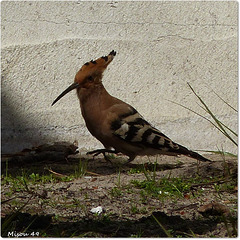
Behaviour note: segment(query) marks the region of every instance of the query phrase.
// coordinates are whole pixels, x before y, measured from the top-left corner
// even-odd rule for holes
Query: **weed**
[[[180,178],[163,178],[158,181],[148,181],[146,180],[142,181],[134,180],[131,182],[134,186],[138,188],[143,189],[149,194],[153,196],[158,198],[163,199],[167,197],[176,197],[174,196],[180,197],[184,197],[184,193],[190,191],[191,185],[191,184],[186,181],[185,181]],[[142,192],[140,196],[145,197]]]
[[[32,181],[33,185],[34,184],[40,180],[40,177],[38,173],[37,174],[33,173],[29,175],[29,177]]]
[[[104,223],[110,223],[111,221],[111,217],[112,213],[110,212],[108,213],[104,213],[100,215],[100,220]]]
[[[131,212],[134,214],[139,213],[139,210],[135,204],[131,204]]]
[[[110,191],[111,196],[116,197],[122,196],[122,190],[121,189],[117,187],[113,187],[111,190],[111,193]]]
[[[75,166],[74,177],[76,178],[80,178],[85,175],[87,171],[88,161],[85,161],[79,160],[78,166],[76,168]]]
[[[112,197],[118,197],[122,195],[123,195],[122,190],[123,190],[123,186],[121,184],[121,170],[120,167],[118,171],[117,182],[115,182],[115,186],[111,189],[110,193]]]
[[[221,188],[222,187],[218,184],[214,183],[213,185],[216,192],[219,198],[222,199],[220,190]]]
[[[86,200],[90,198],[89,197],[87,191],[84,195],[84,199]]]
[[[127,172],[130,174],[134,174],[143,172],[143,170],[139,168],[132,168]]]
[[[148,200],[148,196],[149,196],[147,192],[143,190],[140,190],[139,195],[140,193],[141,201],[143,204],[147,204]]]
[[[120,168],[119,168],[117,181],[116,186],[120,188],[121,186],[121,172]]]
[[[59,215],[57,214],[55,214],[53,218],[53,220],[57,222],[59,219]]]
[[[152,216],[157,223],[164,232],[165,233],[167,237],[172,238],[173,236],[170,231],[166,230],[166,229],[154,215],[152,213]]]
[[[2,221],[1,230],[1,235],[5,237],[6,236],[8,236],[8,234],[6,233],[10,232],[15,231],[16,227],[16,220],[13,219],[16,219],[19,215],[20,217],[21,212],[27,205],[31,199],[31,196],[27,201],[27,202],[23,204],[19,207],[17,211],[11,213]],[[29,227],[28,225],[27,229]]]
[[[147,180],[150,181],[155,182],[156,180],[156,172],[157,160],[156,160],[153,167],[152,171],[151,171],[147,169],[146,168],[144,164],[143,166],[143,172]]]
[[[220,132],[225,136],[236,146],[238,146],[237,141],[233,139],[235,138],[233,137],[238,137],[238,134],[227,126],[221,121],[216,117],[216,116],[210,109],[204,101],[196,92],[189,83],[187,83],[189,87],[196,97],[197,97],[200,102],[202,106],[201,107],[211,118],[213,121],[191,109],[183,105],[170,100],[167,100],[182,107],[190,111],[206,120],[210,123]],[[215,93],[220,99],[235,111],[237,112],[238,111],[234,108],[224,100],[217,94]]]
[[[142,237],[144,233],[145,232],[141,229],[135,234],[133,234],[132,233],[131,238],[142,238]]]

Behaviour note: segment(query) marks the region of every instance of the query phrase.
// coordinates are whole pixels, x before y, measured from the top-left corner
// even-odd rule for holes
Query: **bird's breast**
[[[102,141],[102,137],[104,134],[104,121],[105,121],[109,103],[108,96],[109,95],[106,91],[106,90],[100,87],[95,87],[97,88],[89,89],[84,89],[78,90],[78,98],[79,98],[82,115],[85,121],[87,127],[91,134],[97,138],[98,140]]]

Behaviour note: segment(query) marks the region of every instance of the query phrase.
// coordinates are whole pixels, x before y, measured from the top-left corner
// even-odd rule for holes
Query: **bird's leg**
[[[104,156],[105,154],[106,153],[113,153],[117,154],[118,152],[116,150],[102,149],[98,149],[96,150],[87,152],[87,154],[94,154],[94,156],[96,156],[102,153]]]
[[[127,164],[131,162],[135,159],[136,156],[130,156],[126,163]]]
[[[108,157],[107,158],[106,153],[113,153],[117,154],[118,152],[116,150],[103,149],[99,149],[92,151],[86,153],[88,154],[95,154],[93,155],[94,157],[102,153],[104,157],[105,160],[112,163]]]
[[[104,158],[106,161],[111,163],[112,164],[113,164],[111,160],[106,156],[105,152],[103,152]],[[95,156],[95,155],[94,154],[94,156]]]

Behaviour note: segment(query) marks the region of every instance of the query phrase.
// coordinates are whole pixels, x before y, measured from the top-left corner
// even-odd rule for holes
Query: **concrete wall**
[[[203,149],[216,150],[222,148],[226,151],[237,152],[236,147],[205,120],[165,99],[169,99],[182,104],[206,116],[204,112],[198,105],[198,101],[187,85],[188,81],[221,120],[233,129],[237,131],[237,114],[217,97],[213,91],[217,93],[237,109],[238,78],[237,53],[238,2],[195,2],[178,1],[174,2],[123,2],[119,1],[103,2],[63,2],[39,1],[29,2],[7,1],[1,3],[2,17],[2,152],[17,151],[47,142],[67,140],[71,141],[78,140],[80,148],[91,149],[102,145],[88,133],[82,118],[76,93],[72,92],[51,108],[51,103],[62,91],[72,83],[76,72],[85,62],[107,54],[112,50],[117,50],[117,55],[106,71],[103,79],[106,89],[113,95],[133,105],[145,118],[175,141],[193,149]]]

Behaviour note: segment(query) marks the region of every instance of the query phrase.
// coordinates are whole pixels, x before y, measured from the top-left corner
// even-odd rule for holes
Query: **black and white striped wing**
[[[166,152],[170,151],[177,151],[179,148],[178,144],[173,142],[167,137],[162,133],[153,127],[145,120],[143,118],[133,107],[129,112],[120,116],[117,120],[112,123],[113,134],[123,140],[129,143],[133,144],[137,144],[145,148],[145,147],[152,148]]]

